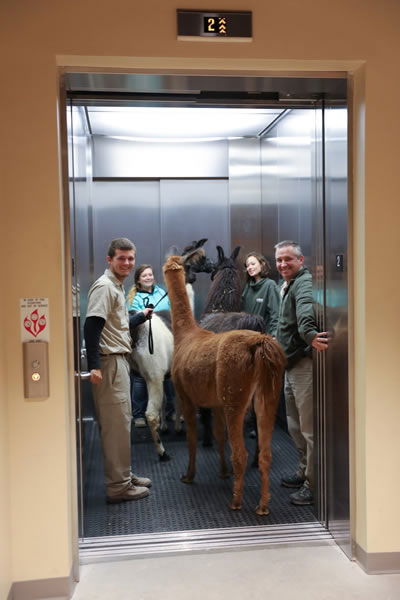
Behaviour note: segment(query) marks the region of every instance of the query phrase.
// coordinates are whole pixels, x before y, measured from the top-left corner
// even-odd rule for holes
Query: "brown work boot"
[[[133,472],[131,475],[131,482],[133,486],[137,486],[149,488],[152,484],[151,479],[145,477],[141,477],[136,475]]]
[[[130,501],[137,500],[147,497],[150,493],[147,487],[141,487],[132,485],[125,490],[121,493],[117,495],[111,497],[107,496],[107,503],[117,503],[126,501]]]

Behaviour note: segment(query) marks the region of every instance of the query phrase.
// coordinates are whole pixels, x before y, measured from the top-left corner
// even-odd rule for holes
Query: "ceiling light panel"
[[[119,136],[137,138],[220,138],[256,136],[276,118],[283,111],[278,109],[249,109],[223,108],[133,107],[88,107],[91,130],[94,135]]]

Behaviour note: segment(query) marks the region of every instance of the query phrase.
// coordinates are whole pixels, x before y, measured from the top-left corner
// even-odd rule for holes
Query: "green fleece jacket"
[[[275,282],[271,278],[263,278],[256,282],[252,281],[246,284],[242,294],[242,310],[246,313],[263,316],[266,326],[266,332],[276,337],[276,331],[277,327],[280,301],[278,288]]]
[[[312,289],[312,278],[311,274],[307,268],[302,267],[281,294],[281,299],[278,324],[276,337],[282,346],[287,358],[288,362],[287,368],[291,368],[300,360],[306,356],[310,356],[312,350],[311,343],[318,331],[314,311]]]

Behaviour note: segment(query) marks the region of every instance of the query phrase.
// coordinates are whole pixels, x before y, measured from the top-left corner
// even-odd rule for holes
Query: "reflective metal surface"
[[[211,178],[228,176],[227,160],[228,156],[228,140],[181,142],[170,142],[132,141],[99,136],[93,136],[94,152],[94,178],[170,178]]]
[[[88,92],[91,96],[91,100],[95,102],[94,93],[144,94],[149,99],[154,95],[163,95],[192,96],[195,101],[203,103],[210,103],[212,95],[215,103],[218,99],[226,104],[229,97],[232,103],[239,102],[239,94],[246,99],[246,103],[259,101],[264,104],[268,103],[269,97],[260,95],[274,93],[279,98],[286,103],[293,99],[302,99],[309,101],[324,94],[325,98],[346,100],[347,86],[346,78],[340,72],[331,78],[306,77],[302,78],[295,77],[291,78],[255,76],[240,77],[221,74],[217,76],[191,75],[120,73],[66,73],[64,77],[66,90],[71,93]],[[114,101],[118,100],[114,95]]]
[[[208,254],[216,259],[216,245],[219,244],[230,251],[229,228],[228,181],[224,179],[214,179],[164,180],[154,181],[95,181],[92,187],[93,208],[95,278],[105,270],[105,260],[109,242],[116,237],[127,237],[133,241],[137,248],[137,267],[141,264],[149,264],[153,266],[156,279],[161,286],[165,286],[162,274],[162,266],[166,256],[173,245],[181,252],[190,241],[207,237],[208,241],[206,246]],[[209,285],[209,276],[200,274],[194,286],[196,314],[200,316]],[[127,291],[133,284],[133,276],[129,277],[124,284]]]
[[[317,108],[289,110],[279,122],[267,132],[261,143],[262,218],[262,250],[273,266],[274,262],[274,245],[283,240],[294,240],[300,244],[305,256],[305,262],[309,267],[312,255],[312,228],[313,208],[317,191],[314,169],[314,148],[316,133]]]
[[[106,267],[106,257],[109,244],[112,239],[119,237],[126,237],[132,240],[137,248],[137,265],[144,263],[157,265],[157,276],[160,276],[160,238],[161,234],[160,223],[160,200],[159,183],[152,181],[135,181],[131,182],[117,181],[94,182],[92,188],[94,237],[94,263],[95,267],[94,280],[101,275]],[[127,290],[133,283],[133,276],[131,276],[124,282]]]
[[[84,381],[90,380],[91,375],[89,371],[84,371],[78,372],[76,371],[74,375]]]
[[[197,240],[207,237],[208,241],[205,246],[208,255],[216,260],[216,244],[222,245],[226,251],[230,252],[229,223],[229,206],[228,181],[224,179],[218,180],[206,179],[204,180],[161,180],[160,184],[161,202],[161,246],[162,250],[161,261],[164,262],[165,252],[172,245],[178,245],[178,248],[182,248],[193,240]],[[210,276],[206,274],[199,274],[194,285],[195,301],[195,312],[197,319],[201,315],[210,284]]]
[[[241,246],[241,257],[244,264],[244,258],[248,252],[254,251],[261,252],[262,232],[261,208],[262,204],[260,170],[260,141],[257,137],[252,139],[234,140],[229,142],[229,186],[230,220],[232,247]]]
[[[142,535],[92,538],[81,544],[80,558],[82,563],[86,564],[98,562],[151,555],[173,554],[214,550],[241,549],[254,546],[269,547],[280,545],[323,545],[332,543],[331,535],[323,526],[317,523],[299,523],[294,526],[273,525],[269,526],[243,527],[232,529],[219,529],[170,533],[140,534]]]
[[[347,109],[328,106],[325,111],[325,247],[326,327],[332,337],[329,352],[326,356],[325,374],[326,380],[326,448],[327,508],[328,526],[335,539],[349,557],[351,556],[349,498],[349,398],[348,375],[348,201],[347,166]]]
[[[83,447],[85,435],[85,418],[92,415],[91,398],[88,383],[81,375],[86,366],[82,364],[83,326],[83,319],[86,312],[87,295],[93,276],[93,226],[91,218],[91,181],[92,177],[91,144],[84,108],[76,107],[69,103],[67,109],[68,161],[70,212],[71,233],[70,238],[72,269],[72,289],[74,340],[74,358],[75,382],[77,451],[79,534],[83,536],[84,526],[84,504],[83,500],[85,480],[85,469],[83,451]]]

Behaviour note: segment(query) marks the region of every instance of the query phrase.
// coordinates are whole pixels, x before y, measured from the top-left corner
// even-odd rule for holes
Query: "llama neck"
[[[172,326],[172,330],[176,341],[183,336],[189,334],[198,327],[193,315],[185,285],[183,270],[170,270],[165,273],[165,279],[168,290],[168,296],[171,304]]]

